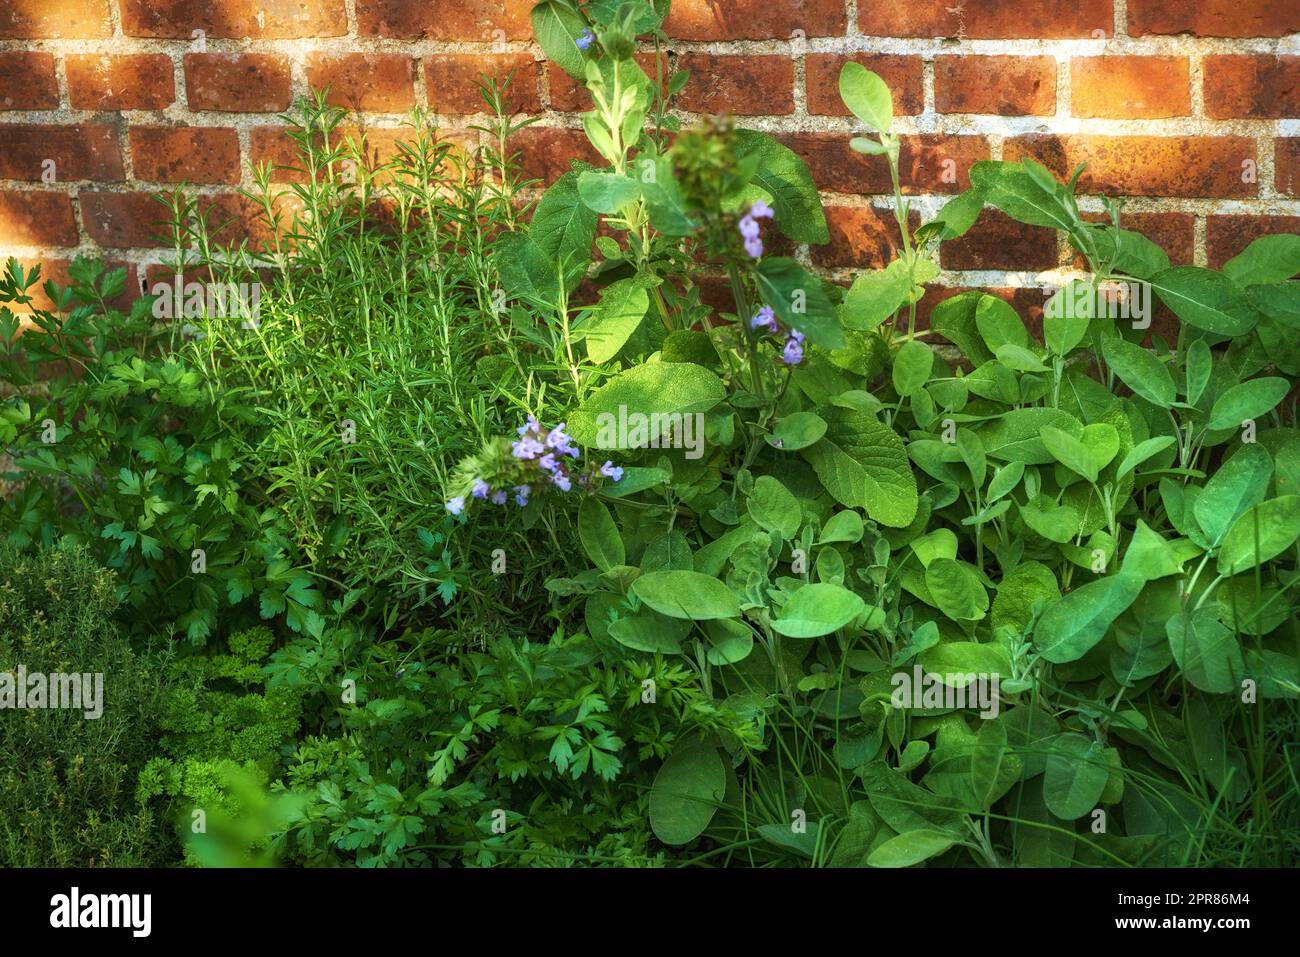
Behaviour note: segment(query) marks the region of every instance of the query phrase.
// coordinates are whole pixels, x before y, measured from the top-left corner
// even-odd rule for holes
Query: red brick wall
[[[1165,246],[1177,261],[1219,265],[1259,233],[1300,227],[1300,0],[673,0],[671,56],[694,75],[674,104],[680,112],[728,111],[780,136],[807,158],[828,205],[833,244],[809,251],[811,261],[839,275],[886,261],[894,239],[880,196],[889,187],[883,164],[847,150],[850,125],[836,93],[840,64],[851,56],[881,73],[894,89],[904,144],[904,187],[924,210],[966,186],[969,166],[980,159],[1034,156],[1061,173],[1087,159],[1086,193],[1127,196],[1129,220]],[[132,266],[133,280],[166,254],[150,238],[160,207],[147,196],[162,185],[188,181],[222,212],[245,214],[233,190],[251,184],[249,163],[284,156],[276,115],[315,84],[331,82],[337,102],[362,108],[376,127],[396,127],[413,106],[437,111],[458,132],[475,123],[477,71],[516,72],[512,107],[544,116],[517,139],[532,174],[554,178],[583,147],[578,117],[583,97],[566,76],[545,64],[532,40],[526,0],[0,0],[0,255],[48,261],[56,275],[75,253],[97,253]],[[943,251],[945,285],[1019,286],[1040,272],[1070,261],[1057,238],[988,213],[974,232]]]

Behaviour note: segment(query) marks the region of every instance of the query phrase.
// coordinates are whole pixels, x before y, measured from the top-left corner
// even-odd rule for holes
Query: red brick
[[[1130,35],[1189,33],[1204,36],[1231,37],[1280,37],[1300,30],[1300,7],[1292,0],[1192,0],[1188,2],[1172,2],[1168,0],[1128,0],[1128,28]]]
[[[237,183],[240,178],[240,150],[237,133],[233,128],[155,127],[134,126],[128,133],[133,157],[135,178],[142,181],[174,183]]]
[[[556,64],[547,62],[547,71],[550,105],[552,109],[564,112],[575,112],[591,110],[593,103],[590,95],[585,88]]]
[[[533,39],[530,13],[535,0],[357,0],[357,22],[359,35],[409,39],[430,39],[475,41]]]
[[[1169,255],[1172,265],[1193,265],[1195,246],[1195,216],[1187,213],[1170,212],[1166,213],[1125,213],[1121,215],[1121,227],[1138,232],[1159,246]]]
[[[1065,178],[1081,161],[1088,164],[1080,182],[1080,192],[1116,195],[1144,195],[1181,197],[1237,198],[1257,195],[1257,184],[1242,182],[1243,161],[1257,161],[1257,144],[1252,138],[1233,136],[1216,137],[1198,136],[1170,137],[1142,136],[1058,136],[1044,133],[1006,141],[1003,158],[1013,161],[1029,155]]]
[[[731,0],[723,4],[714,0],[673,0],[664,30],[674,39],[708,41],[746,39],[779,39],[793,37],[798,30],[805,37],[839,36],[845,34],[846,24],[843,0]]]
[[[963,236],[944,242],[940,248],[940,263],[946,270],[1049,270],[1059,265],[1056,230],[1025,225],[992,208],[985,208],[973,227]]]
[[[678,68],[689,70],[692,76],[677,100],[678,106],[683,109],[701,113],[743,115],[786,115],[794,112],[793,88],[794,74],[793,62],[789,57],[772,55],[720,55],[701,53],[685,53],[679,59]]]
[[[844,64],[851,60],[878,74],[892,91],[895,115],[917,115],[924,109],[923,64],[920,56],[855,54],[851,56],[816,53],[806,55],[805,62],[808,113],[820,115],[847,116],[851,113],[844,105],[839,92],[839,78]]]
[[[0,190],[0,234],[6,244],[21,246],[78,246],[78,232],[70,198],[67,194],[61,192],[26,190]]]
[[[873,207],[853,207],[832,205],[825,208],[831,242],[825,245],[811,247],[812,262],[819,267],[837,267],[882,268],[898,256],[902,242],[897,222],[892,211]]]
[[[87,38],[104,38],[112,35],[109,0],[0,0],[0,39]]]
[[[288,60],[283,56],[253,53],[186,53],[184,63],[189,109],[234,112],[276,112],[288,109],[291,101],[291,78]]]
[[[1275,183],[1277,192],[1293,196],[1300,196],[1300,136],[1289,138],[1280,138],[1275,141]]]
[[[908,194],[936,193],[949,194],[969,188],[969,168],[976,162],[990,158],[988,145],[982,136],[964,135],[923,134],[904,136],[901,141],[899,161],[901,189]],[[848,136],[840,133],[799,133],[782,135],[781,139],[806,161],[818,188],[838,192],[868,194],[887,194],[893,191],[887,160],[883,157],[862,155],[850,149]]]
[[[1056,109],[1057,67],[1055,58],[1044,56],[1025,57],[1007,56],[940,56],[935,59],[935,99],[937,112],[1008,115],[1053,115]]]
[[[488,108],[478,86],[483,74],[502,83],[511,76],[505,92],[505,106],[508,112],[540,112],[541,106],[538,88],[541,66],[529,53],[512,54],[439,54],[424,59],[424,70],[429,108],[441,113],[470,114],[485,112]]]
[[[961,37],[978,39],[997,38],[1055,38],[1088,37],[1099,29],[1109,36],[1113,31],[1112,0],[963,0],[865,0],[859,3],[859,29],[867,35],[890,37]]]
[[[54,59],[52,53],[15,50],[0,51],[0,110],[40,110],[57,108],[60,102],[57,82],[54,70]]]
[[[527,179],[537,179],[549,184],[569,170],[571,160],[577,159],[594,164],[605,164],[580,130],[531,126],[514,134],[509,141],[509,149],[520,154],[521,173]]]
[[[201,30],[208,38],[293,38],[339,36],[346,34],[346,18],[343,0],[200,0],[121,0],[123,33],[128,36],[191,39],[195,30]]]
[[[1120,118],[1163,118],[1190,115],[1191,107],[1189,61],[1184,57],[1105,56],[1072,58],[1071,65],[1072,113],[1079,117]]]
[[[222,247],[236,247],[246,241],[250,252],[266,251],[275,231],[266,221],[262,207],[251,199],[236,193],[221,193],[202,197],[198,201],[199,214],[205,217],[215,245]],[[296,198],[281,196],[275,205],[280,218],[280,227],[282,231],[288,227],[292,209],[301,207]]]
[[[1261,236],[1285,233],[1300,234],[1300,216],[1213,215],[1207,217],[1207,235],[1206,240],[1208,264],[1212,268],[1221,268],[1224,263],[1242,251],[1252,242]]]
[[[87,235],[100,246],[119,248],[163,246],[171,244],[164,237],[168,211],[155,194],[133,192],[115,193],[82,190],[79,197],[83,222]]]
[[[414,61],[408,55],[380,53],[351,53],[342,55],[313,54],[308,61],[308,83],[312,90],[329,87],[329,103],[353,109],[386,112],[403,112],[414,107]]]
[[[1206,58],[1204,91],[1206,114],[1214,118],[1286,118],[1300,116],[1300,56],[1226,55]]]
[[[124,176],[121,152],[114,129],[106,124],[68,125],[11,124],[0,126],[0,142],[4,142],[4,149],[0,150],[0,179],[39,181],[43,179],[43,165],[47,159],[54,162],[54,181],[61,183],[82,180],[104,182],[121,180]]]
[[[96,55],[72,54],[65,59],[70,103],[74,108],[93,110],[153,110],[165,108],[175,101],[174,74],[172,60],[164,54]]]

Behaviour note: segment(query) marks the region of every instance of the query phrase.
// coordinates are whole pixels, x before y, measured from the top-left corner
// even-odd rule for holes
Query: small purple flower
[[[747,239],[743,245],[747,253],[751,258],[758,259],[763,255],[763,245],[761,239],[756,238],[754,239]]]
[[[561,422],[549,432],[546,438],[546,443],[547,447],[564,452],[571,444],[571,437],[564,432],[565,423]]]
[[[803,348],[801,342],[792,337],[786,341],[783,352],[783,361],[788,365],[794,366],[800,364],[803,359]]]
[[[521,437],[530,432],[540,432],[540,424],[535,417],[530,414],[525,424],[517,428],[517,432]]]
[[[751,320],[751,329],[762,329],[767,334],[773,334],[777,332],[778,328],[776,319],[772,308],[768,306],[764,306],[759,311]]]
[[[473,497],[482,500],[486,500],[491,489],[489,484],[481,478],[477,478],[474,483],[472,489],[472,493]]]
[[[522,507],[528,505],[528,497],[531,491],[531,486],[527,485],[521,485],[513,487],[513,490],[516,494],[515,498],[516,504]]]
[[[801,331],[795,328],[792,328],[790,334],[790,338],[801,345],[805,342],[805,336]]]
[[[586,29],[576,38],[575,43],[578,49],[585,51],[589,48],[596,38],[594,34],[590,29]]]
[[[600,474],[611,479],[615,482],[620,482],[624,473],[624,469],[613,465],[612,461],[608,461],[600,467]]]
[[[496,505],[503,505],[506,503],[508,495],[503,488],[492,493],[491,498],[492,503]]]
[[[459,496],[451,499],[446,503],[446,509],[450,514],[458,516],[462,514],[465,504],[465,500],[463,496]]]
[[[549,472],[554,472],[560,467],[556,461],[553,453],[547,453],[538,460],[540,467]]]
[[[759,238],[761,232],[761,228],[756,220],[748,215],[739,220],[738,227],[743,238],[747,240]]]
[[[522,460],[532,460],[545,451],[544,446],[538,441],[526,435],[518,441],[512,444],[512,452],[515,457]]]
[[[570,491],[572,487],[572,483],[568,475],[560,470],[553,472],[552,479],[553,483],[564,492]]]
[[[763,218],[774,218],[774,210],[764,202],[760,200],[753,204],[748,215],[756,219]]]

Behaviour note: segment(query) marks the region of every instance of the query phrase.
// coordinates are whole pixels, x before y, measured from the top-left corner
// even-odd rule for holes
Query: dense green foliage
[[[103,674],[101,715],[90,719],[79,709],[18,710],[11,701],[0,714],[0,866],[87,867],[138,867],[166,863],[165,840],[155,816],[134,801],[135,778],[154,751],[161,717],[164,683],[160,664],[136,651],[111,619],[116,606],[112,573],[96,566],[82,549],[63,548],[27,553],[7,545],[0,546],[0,670],[15,676],[21,666],[27,674]]]
[[[168,200],[178,269],[227,283],[267,283],[254,322],[201,310],[157,322],[148,297],[125,315],[112,307],[124,279],[86,262],[21,337],[14,314],[0,311],[6,363],[0,422],[13,484],[0,516],[16,589],[35,588],[23,562],[62,542],[81,544],[116,575],[119,620],[135,644],[159,690],[150,711],[126,715],[134,746],[110,798],[185,864],[772,866],[1294,865],[1300,838],[1300,635],[1293,612],[1300,575],[1300,439],[1292,394],[1300,369],[1300,236],[1262,238],[1219,270],[1173,266],[1161,248],[1122,226],[1117,202],[1099,219],[1081,212],[1074,188],[1034,162],[976,164],[970,186],[922,224],[900,187],[891,93],[874,73],[848,64],[840,91],[861,133],[843,144],[889,168],[902,252],[842,289],[768,247],[828,241],[820,199],[803,161],[773,137],[719,119],[685,131],[668,107],[686,79],[661,54],[668,3],[545,0],[532,13],[541,49],[593,95],[583,128],[597,156],[545,188],[519,179],[496,86],[483,90],[499,118],[468,153],[413,116],[406,143],[384,161],[322,97],[290,114],[301,156],[287,191],[269,168],[255,175],[268,240],[225,245],[182,191]],[[942,244],[967,232],[988,205],[1023,223],[1063,231],[1083,264],[1036,319],[979,290],[925,303]],[[11,264],[0,301],[28,306],[36,276]],[[83,556],[78,574],[108,588]]]

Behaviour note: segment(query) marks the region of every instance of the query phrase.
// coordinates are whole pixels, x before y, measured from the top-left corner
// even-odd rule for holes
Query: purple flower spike
[[[446,509],[450,514],[458,516],[462,514],[465,504],[465,500],[463,496],[459,496],[451,499],[446,503]]]
[[[486,500],[491,489],[489,484],[481,478],[477,478],[474,483],[472,489],[472,493],[473,497],[482,500]]]
[[[793,338],[789,338],[785,344],[783,352],[783,361],[788,365],[794,366],[800,364],[803,359],[803,348],[801,343]]]
[[[624,469],[613,465],[612,461],[608,461],[600,467],[600,474],[611,479],[616,483],[620,481],[624,473]]]

